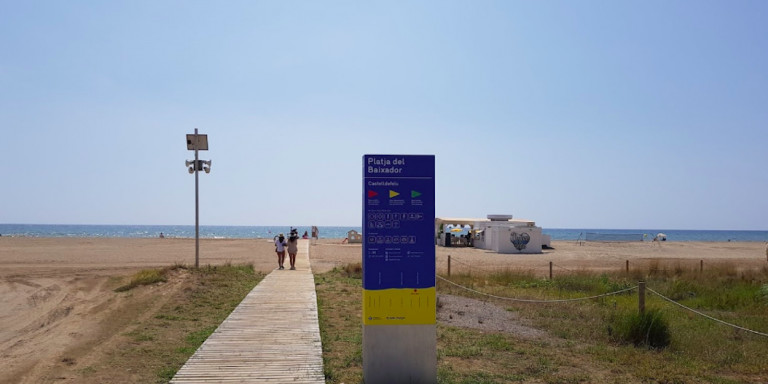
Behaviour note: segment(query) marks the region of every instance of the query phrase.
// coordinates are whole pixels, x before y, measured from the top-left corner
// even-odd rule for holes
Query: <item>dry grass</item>
[[[156,271],[158,275],[168,274],[173,269],[186,276],[178,289],[171,291],[158,289],[157,294],[170,295],[164,305],[156,308],[148,304],[137,303],[137,308],[126,308],[126,312],[115,315],[130,319],[128,326],[114,329],[122,334],[122,341],[113,349],[108,350],[93,364],[80,369],[78,382],[89,383],[107,382],[122,383],[166,383],[175,373],[261,279],[263,275],[255,274],[251,265],[223,265],[192,268],[171,267]],[[135,276],[156,276],[143,271]],[[133,290],[154,288],[136,286]],[[130,296],[133,291],[123,293]],[[180,274],[172,278],[182,278]]]
[[[167,272],[165,269],[160,270],[154,269],[146,269],[138,272],[131,278],[128,284],[119,287],[115,289],[115,292],[123,292],[128,291],[139,286],[155,284],[161,282],[166,282],[167,280],[166,276]]]
[[[533,340],[522,339],[509,334],[449,327],[438,324],[438,382],[443,383],[702,383],[768,383],[768,368],[763,361],[768,352],[766,338],[738,331],[680,309],[649,293],[647,307],[662,314],[669,322],[671,345],[663,350],[651,349],[617,341],[615,334],[617,324],[637,311],[637,295],[635,291],[629,294],[572,303],[526,304],[493,299],[495,304],[516,312],[529,325],[545,331],[549,336]],[[768,281],[768,268],[741,270],[732,264],[708,265],[703,271],[660,261],[646,268],[608,274],[577,271],[548,280],[525,271],[504,270],[477,275],[453,275],[451,279],[481,291],[503,296],[546,299],[590,296],[633,286],[639,278],[647,280],[649,287],[716,317],[767,333],[768,304],[763,292]],[[348,272],[357,268],[350,266],[317,276],[317,289],[320,308],[326,374],[328,383],[360,383],[362,375],[360,303],[361,281]],[[449,285],[438,283],[438,292],[481,297]]]
[[[362,383],[362,343],[361,284],[360,275],[363,269],[353,264],[324,274],[316,275],[315,279],[318,302],[318,308],[323,351],[324,369],[327,383]]]

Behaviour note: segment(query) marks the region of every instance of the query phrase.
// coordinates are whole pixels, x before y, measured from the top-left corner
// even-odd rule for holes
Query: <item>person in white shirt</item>
[[[286,242],[284,234],[280,233],[275,239],[275,246],[276,246],[275,250],[278,258],[278,265],[279,265],[278,269],[284,269],[285,251]]]

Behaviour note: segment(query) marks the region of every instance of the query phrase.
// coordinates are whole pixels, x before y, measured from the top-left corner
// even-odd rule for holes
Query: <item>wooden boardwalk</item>
[[[247,296],[176,374],[170,383],[324,383],[321,341],[318,322],[316,292],[308,256],[309,240],[299,240],[299,250],[296,263],[297,270],[288,270],[288,255],[286,255],[286,270],[276,270],[267,275]]]

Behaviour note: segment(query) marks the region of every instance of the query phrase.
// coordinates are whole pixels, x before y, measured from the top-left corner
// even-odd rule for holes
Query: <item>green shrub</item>
[[[650,348],[666,348],[670,343],[671,339],[668,322],[662,315],[661,311],[650,309],[641,314],[636,312],[618,318],[614,327],[615,331],[614,337],[621,342],[633,343],[636,346],[646,346]]]

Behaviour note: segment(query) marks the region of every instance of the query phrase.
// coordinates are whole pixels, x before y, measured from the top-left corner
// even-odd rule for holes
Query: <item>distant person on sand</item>
[[[275,239],[275,244],[276,248],[275,248],[278,259],[278,265],[279,265],[278,269],[282,270],[284,267],[285,252],[286,240],[284,234],[280,233]]]
[[[160,232],[159,237],[160,238],[165,238],[164,234],[162,233],[164,232]]]
[[[295,271],[295,265],[296,257],[298,250],[297,243],[298,245],[298,231],[292,228],[290,232],[289,239],[288,238],[287,248],[289,256],[290,265],[291,265],[290,269]]]
[[[319,235],[319,231],[317,227],[318,226],[312,226],[311,230],[312,232],[311,236],[313,240],[317,240]]]
[[[308,233],[309,232],[305,231],[302,237],[302,239],[307,239],[309,238]]]

